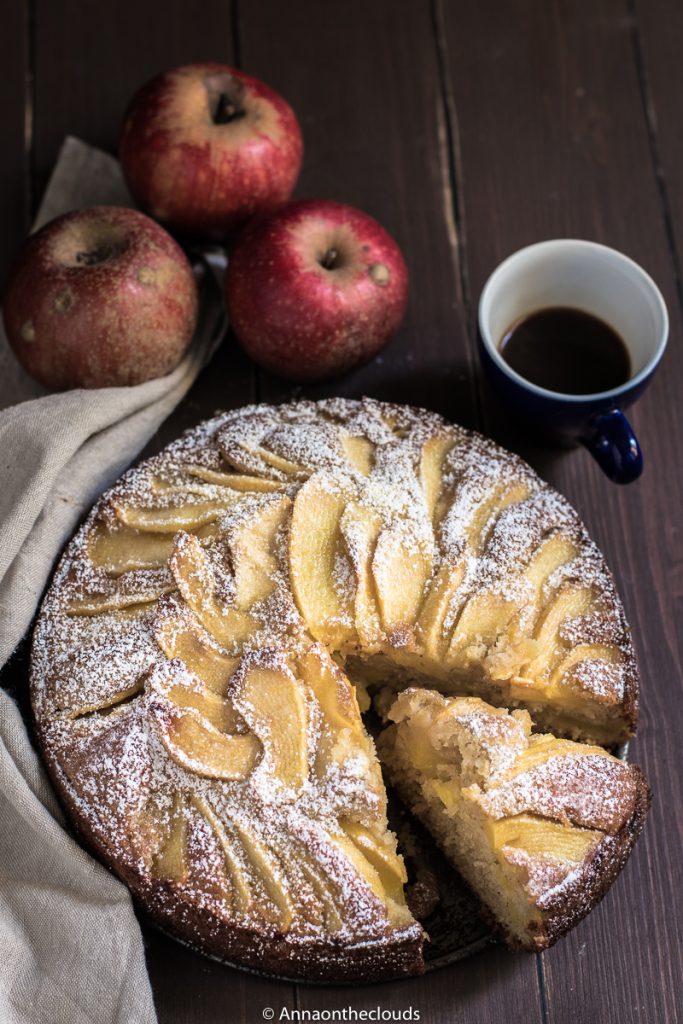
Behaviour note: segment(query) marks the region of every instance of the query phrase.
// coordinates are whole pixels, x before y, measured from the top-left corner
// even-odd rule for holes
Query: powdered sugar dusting
[[[420,931],[406,911],[377,895],[372,867],[364,869],[340,822],[349,821],[381,838],[386,826],[384,795],[372,744],[360,727],[350,727],[302,682],[305,691],[307,776],[299,789],[280,788],[262,748],[257,766],[232,779],[211,778],[201,767],[221,747],[221,722],[245,738],[250,730],[229,707],[229,680],[243,662],[293,671],[314,640],[293,595],[288,523],[300,489],[313,475],[328,492],[354,501],[374,517],[370,535],[356,523],[334,535],[331,580],[341,611],[337,627],[348,638],[336,657],[363,656],[356,599],[362,567],[372,564],[367,600],[374,602],[379,631],[376,646],[388,658],[426,658],[415,621],[384,623],[391,607],[418,609],[442,580],[441,567],[465,563],[462,578],[443,609],[440,642],[458,680],[475,655],[483,662],[509,635],[516,644],[536,630],[541,606],[569,586],[591,590],[591,606],[560,621],[549,660],[538,672],[546,682],[568,653],[584,643],[588,648],[561,684],[592,712],[603,701],[631,716],[636,675],[630,642],[610,575],[572,509],[521,461],[477,436],[423,411],[376,402],[334,399],[276,407],[252,406],[216,417],[187,433],[158,455],[128,473],[102,498],[65,553],[43,607],[34,638],[32,677],[33,700],[45,755],[66,799],[117,870],[159,899],[167,916],[175,906],[207,911],[217,937],[236,923],[264,936],[279,933],[297,941],[371,942],[420,944]],[[121,545],[143,543],[147,532],[156,539],[159,563],[117,574],[93,562],[92,537],[115,533]],[[577,554],[547,576],[538,594],[523,573],[546,538],[571,538]],[[470,602],[486,594],[515,606],[515,619],[484,631],[463,627]],[[181,745],[193,741],[203,751],[197,761],[171,757],[154,718],[164,700],[170,705]],[[449,440],[437,480],[435,508],[422,477],[428,442],[445,435]],[[152,682],[168,662],[158,640],[162,620],[178,691]],[[402,603],[376,583],[401,572],[398,589],[416,593]],[[158,868],[175,873],[161,895],[154,878]],[[195,696],[177,712],[171,707],[186,688]],[[199,927],[185,908],[182,927],[189,936]],[[363,442],[352,459],[354,439]]]

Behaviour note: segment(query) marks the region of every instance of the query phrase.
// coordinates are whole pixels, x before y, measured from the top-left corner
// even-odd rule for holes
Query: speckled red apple
[[[10,275],[3,302],[4,329],[17,358],[30,375],[51,389],[87,388],[135,384],[167,374],[177,365],[192,339],[197,313],[197,292],[192,270],[182,250],[166,231],[145,215],[128,208],[92,207],[58,217],[27,240]]]
[[[330,200],[301,200],[282,205],[277,211],[248,225],[231,250],[226,278],[226,297],[231,324],[239,341],[256,362],[279,375],[295,380],[319,380],[335,376],[371,359],[395,333],[403,318],[407,302],[408,274],[399,246],[379,223],[360,210]]]
[[[178,233],[202,239],[224,239],[254,214],[270,209],[290,196],[300,172],[303,150],[302,136],[295,114],[285,100],[263,82],[240,71],[219,63],[189,64],[160,75],[142,87],[132,99],[123,120],[120,141],[120,158],[129,189],[143,209]]]

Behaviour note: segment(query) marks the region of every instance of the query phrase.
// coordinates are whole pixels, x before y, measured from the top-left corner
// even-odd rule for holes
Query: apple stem
[[[212,119],[215,124],[226,124],[245,116],[245,111],[237,107],[231,98],[227,93],[221,92],[218,96]]]
[[[319,261],[320,264],[324,269],[329,270],[334,269],[337,263],[339,254],[337,249],[333,248],[329,248]]]
[[[107,261],[117,254],[117,247],[112,245],[105,245],[89,250],[80,251],[76,253],[75,260],[78,265],[85,266],[93,266]]]

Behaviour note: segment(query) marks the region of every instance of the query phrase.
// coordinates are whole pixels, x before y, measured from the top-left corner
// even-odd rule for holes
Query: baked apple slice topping
[[[448,453],[453,447],[455,442],[453,436],[449,434],[438,434],[431,437],[423,444],[420,456],[419,473],[419,478],[429,518],[434,521],[438,501],[443,491],[443,464]]]
[[[372,562],[372,572],[375,583],[382,626],[393,646],[408,647],[413,645],[415,637],[415,626],[427,582],[432,571],[433,553],[432,548],[410,533],[407,527],[392,526],[385,529],[379,534]]]
[[[238,422],[228,423],[218,431],[216,438],[224,459],[237,473],[282,482],[293,482],[305,479],[311,474],[305,467],[264,447],[262,441],[272,428],[272,424],[257,413],[249,417],[244,417]]]
[[[255,454],[268,466],[273,468],[285,477],[289,477],[295,480],[300,480],[305,479],[310,475],[310,471],[305,467],[286,458],[267,448],[261,446],[255,449]]]
[[[395,841],[385,830],[380,836],[360,823],[347,819],[343,819],[339,822],[344,831],[378,875],[385,894],[390,899],[402,904],[404,903],[404,886],[407,882],[407,874],[403,860],[397,853]]]
[[[323,647],[315,645],[298,658],[299,671],[304,682],[311,688],[326,721],[333,730],[348,728],[357,729],[362,728],[358,705],[353,687],[344,674],[336,665]]]
[[[378,538],[382,528],[382,517],[372,509],[355,501],[350,501],[345,508],[340,521],[340,528],[355,576],[354,615],[354,622],[359,641],[367,651],[377,647],[384,637],[380,617],[374,578],[372,570],[373,560]]]
[[[212,484],[233,489],[242,492],[270,493],[280,491],[285,487],[283,483],[252,475],[247,475],[227,472],[199,466],[187,466],[186,471],[189,475]]]
[[[595,595],[592,588],[588,586],[578,585],[567,582],[561,586],[554,596],[548,602],[546,607],[537,620],[534,636],[539,652],[537,656],[527,667],[524,674],[534,679],[538,679],[563,657],[569,645],[564,643],[561,636],[562,625],[567,621],[586,614],[592,606]]]
[[[331,814],[351,817],[364,822],[372,822],[386,815],[386,795],[372,742],[364,727],[354,686],[325,650],[316,646],[297,658],[302,682],[313,692],[320,716],[315,716],[320,727],[315,730],[314,772],[325,794],[324,798]]]
[[[532,589],[534,605],[539,605],[543,589],[550,576],[558,569],[573,560],[579,554],[575,543],[562,533],[558,531],[545,537],[536,550],[523,572],[524,578],[529,581]]]
[[[124,573],[115,580],[110,580],[104,576],[94,580],[90,586],[86,586],[84,593],[70,599],[66,608],[66,613],[71,616],[97,616],[113,611],[126,610],[156,602],[164,595],[176,590],[176,584],[166,569],[158,570],[138,570]]]
[[[113,524],[101,521],[94,526],[88,535],[88,553],[93,565],[104,570],[108,576],[115,577],[127,572],[139,569],[159,569],[166,566],[173,550],[174,540],[174,532],[162,532],[156,533],[127,526],[120,522]],[[219,536],[218,525],[213,521],[199,526],[194,531],[196,535],[204,544]]]
[[[304,879],[311,891],[312,900],[308,910],[308,916],[313,918],[314,923],[322,923],[328,933],[334,934],[342,929],[344,923],[337,902],[331,890],[329,881],[322,870],[301,846],[297,851],[297,863]]]
[[[474,661],[478,663],[484,658],[489,650],[506,631],[519,610],[519,604],[515,596],[508,597],[494,591],[485,590],[476,594],[467,600],[454,626],[447,655],[447,662],[466,668]]]
[[[109,715],[118,709],[130,704],[136,696],[143,694],[146,676],[142,675],[130,685],[117,691],[101,695],[95,700],[79,701],[77,706],[70,706],[66,712],[66,718],[75,719],[94,714],[103,715]]]
[[[197,538],[191,534],[181,532],[176,536],[173,553],[170,560],[170,568],[181,595],[201,625],[222,647],[233,648],[254,633],[258,626],[253,617],[229,604],[219,597],[215,574],[210,561]]]
[[[219,732],[233,733],[237,731],[244,731],[244,723],[227,698],[214,692],[197,677],[189,672],[181,662],[172,661],[155,667],[149,674],[147,688],[150,693],[160,694],[178,710],[182,712],[191,709],[197,712],[203,723],[210,725]]]
[[[275,546],[278,534],[288,521],[292,505],[291,501],[285,494],[258,503],[234,524],[226,527],[225,542],[229,552],[235,580],[235,602],[237,607],[246,611],[258,602],[265,600],[273,591],[279,567]]]
[[[244,865],[242,847],[229,822],[223,822],[207,798],[195,794],[192,799],[196,809],[205,819],[213,831],[224,859],[226,875],[228,880],[230,901],[234,909],[241,914],[248,914],[254,905],[253,887],[250,883],[248,872]]]
[[[366,438],[341,432],[339,439],[346,462],[358,473],[364,477],[368,477],[373,467],[375,446]]]
[[[390,855],[385,863],[383,852],[377,843],[364,835],[358,842],[343,829],[338,833],[333,833],[329,836],[331,842],[351,864],[359,879],[363,880],[374,900],[376,913],[380,914],[384,919],[393,923],[402,918],[413,921],[405,905],[402,884],[396,889],[396,878],[406,877],[402,860],[395,855],[396,863],[392,865]],[[397,896],[390,895],[390,891]]]
[[[148,857],[151,873],[156,877],[178,883],[186,880],[188,873],[187,840],[188,832],[187,809],[185,798],[179,793],[173,795],[171,807],[165,808],[153,797],[148,801],[138,826],[144,843],[148,848]]]
[[[216,521],[224,514],[228,500],[211,499],[202,501],[155,507],[143,507],[120,505],[116,508],[117,516],[124,525],[140,530],[155,533],[176,533],[180,530],[196,530],[203,525]],[[234,500],[234,493],[230,500]]]
[[[150,701],[150,708],[160,740],[171,758],[180,766],[198,775],[224,781],[245,780],[254,769],[261,754],[261,744],[253,734],[227,734],[214,727],[207,719],[193,708],[176,706],[169,700],[156,700]]]
[[[88,553],[93,565],[104,570],[109,576],[119,576],[126,572],[139,569],[160,568],[166,565],[173,548],[173,536],[169,534],[152,534],[125,527],[114,529],[99,523],[90,533],[88,543]]]
[[[466,536],[470,550],[474,555],[482,553],[500,515],[506,508],[524,501],[530,496],[530,486],[524,481],[516,481],[512,483],[502,483],[495,487],[482,501],[478,503],[472,515],[466,531]]]
[[[169,595],[158,602],[154,622],[154,635],[159,646],[168,659],[178,659],[214,693],[220,696],[225,694],[230,679],[240,660],[221,651],[176,595]]]
[[[466,564],[464,559],[457,560],[446,557],[428,585],[427,592],[417,620],[417,637],[427,657],[436,662],[444,662],[448,644],[448,637],[445,626],[446,617],[451,613],[455,596],[464,579]]]
[[[579,865],[583,863],[589,851],[603,836],[602,832],[577,827],[531,814],[521,814],[490,823],[494,847],[502,853],[505,858],[514,862],[515,858],[509,856],[512,850],[521,851],[533,858],[541,857],[546,860]]]
[[[353,597],[349,583],[352,578],[352,568],[343,546],[340,523],[346,505],[352,496],[351,492],[332,486],[322,474],[316,474],[300,487],[294,502],[289,537],[289,556],[291,584],[298,608],[313,637],[325,643],[333,649],[339,649],[346,641],[355,639],[353,624]]]
[[[222,495],[223,489],[191,476],[186,476],[177,470],[174,470],[167,477],[162,474],[151,476],[148,483],[149,491],[154,501],[158,497],[162,505],[175,505],[194,502],[195,497],[210,500]]]
[[[246,656],[241,667],[233,678],[229,693],[230,699],[249,727],[260,740],[264,749],[264,761],[270,778],[286,790],[297,791],[302,787],[308,775],[308,712],[302,688],[290,669],[283,665],[269,667],[255,663]]]
[[[295,902],[286,880],[283,866],[258,833],[253,824],[234,819],[230,823],[238,838],[245,858],[260,887],[264,892],[270,905],[260,906],[261,913],[283,931],[287,931],[291,925],[295,912]]]

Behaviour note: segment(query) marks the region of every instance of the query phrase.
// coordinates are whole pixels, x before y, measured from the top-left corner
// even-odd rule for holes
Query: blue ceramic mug
[[[621,484],[633,481],[642,473],[643,457],[637,438],[623,411],[640,396],[650,381],[666,347],[668,335],[668,312],[662,296],[654,281],[640,266],[618,251],[596,243],[573,239],[559,239],[537,243],[513,253],[494,270],[483,290],[479,304],[480,351],[483,365],[496,391],[515,413],[556,440],[584,443],[609,478]],[[581,395],[551,391],[530,382],[513,369],[502,356],[499,347],[509,328],[533,312],[552,307],[572,307],[593,315],[610,325],[624,342],[630,354],[631,376],[624,384],[604,392]]]

